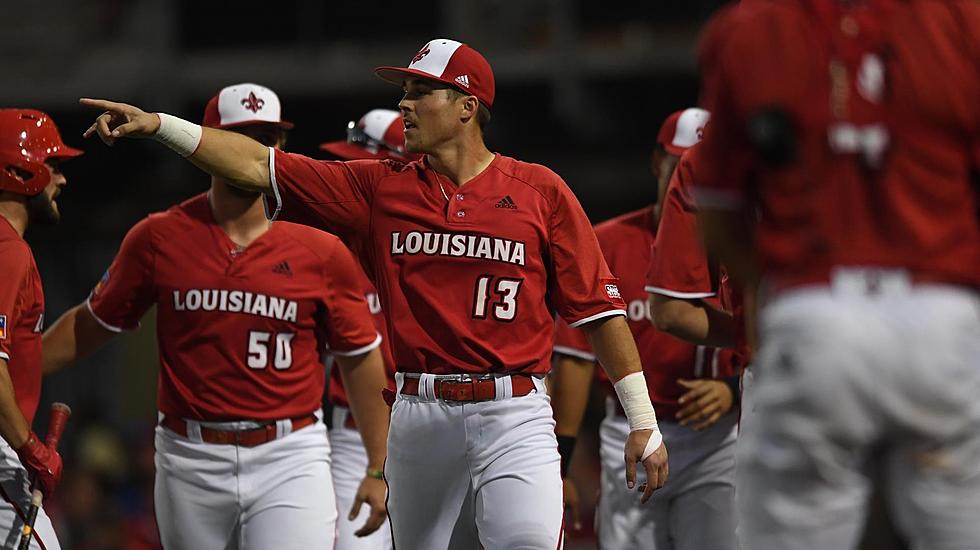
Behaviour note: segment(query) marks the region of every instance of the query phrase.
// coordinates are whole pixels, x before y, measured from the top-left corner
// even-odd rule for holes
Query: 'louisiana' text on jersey
[[[182,290],[173,290],[174,311],[196,311],[200,309],[208,311],[238,312],[281,320],[295,322],[297,318],[297,302],[272,296],[244,291],[221,289],[189,289],[182,294]]]
[[[418,254],[477,258],[525,266],[525,243],[504,238],[483,235],[456,233],[408,231],[402,241],[401,232],[391,232],[391,255],[411,254]]]

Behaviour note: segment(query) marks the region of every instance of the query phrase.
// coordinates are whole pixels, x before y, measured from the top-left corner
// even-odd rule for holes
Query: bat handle
[[[22,529],[22,534],[18,548],[18,550],[29,550],[30,546],[30,542],[33,535],[33,529],[40,506],[42,502],[43,496],[40,490],[35,489],[32,494],[31,502],[24,525]]]
[[[56,449],[64,430],[66,424],[72,412],[70,407],[66,404],[60,402],[52,403],[48,428],[45,440],[46,445],[52,450]]]

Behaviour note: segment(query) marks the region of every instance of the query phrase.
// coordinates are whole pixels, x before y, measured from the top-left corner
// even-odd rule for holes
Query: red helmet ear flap
[[[34,196],[41,192],[51,182],[51,176],[49,170],[44,164],[29,160],[20,155],[11,155],[5,152],[0,152],[0,189],[28,196]]]

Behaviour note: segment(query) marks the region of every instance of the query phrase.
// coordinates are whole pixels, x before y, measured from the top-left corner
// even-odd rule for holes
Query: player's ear
[[[478,113],[480,104],[477,98],[472,95],[461,97],[460,106],[461,106],[460,119],[464,124],[476,118]]]

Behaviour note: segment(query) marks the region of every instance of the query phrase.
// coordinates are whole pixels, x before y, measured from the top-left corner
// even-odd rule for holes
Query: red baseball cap
[[[495,83],[491,66],[479,52],[467,45],[450,39],[435,39],[424,45],[413,58],[407,68],[397,67],[379,67],[374,70],[380,78],[400,86],[406,78],[415,77],[438,81],[453,87],[464,93],[475,96],[488,110],[492,107],[495,91]]]
[[[203,125],[209,127],[223,129],[255,124],[273,124],[285,129],[291,129],[295,125],[281,119],[281,104],[277,95],[270,89],[260,85],[249,83],[242,83],[223,88],[220,92],[209,101],[206,107],[203,120]]]
[[[321,143],[319,148],[345,160],[364,159],[383,159],[390,158],[403,160],[417,157],[405,152],[404,125],[402,115],[397,111],[385,109],[373,109],[356,122],[352,121],[348,123],[346,140]]]
[[[704,109],[696,108],[689,108],[672,113],[663,123],[658,134],[657,141],[668,153],[678,156],[701,140],[704,128],[710,117],[710,113]]]

